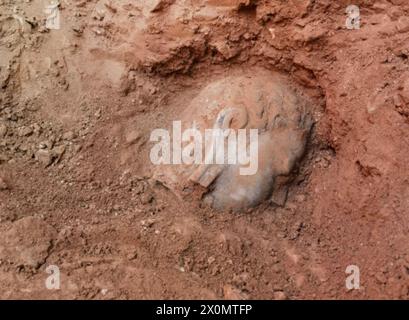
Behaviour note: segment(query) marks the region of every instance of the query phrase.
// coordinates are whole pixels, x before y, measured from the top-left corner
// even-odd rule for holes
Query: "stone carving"
[[[260,70],[250,75],[230,76],[209,84],[193,99],[181,116],[182,130],[193,127],[197,129],[204,135],[205,129],[213,128],[226,129],[258,129],[258,171],[253,175],[240,175],[240,164],[200,164],[164,165],[157,168],[155,176],[160,181],[182,197],[192,192],[198,186],[202,191],[202,199],[214,208],[222,210],[230,209],[235,210],[240,210],[255,206],[269,198],[278,205],[284,205],[289,177],[297,162],[303,155],[306,143],[312,124],[312,120],[308,110],[308,102],[291,88],[285,78],[277,74]],[[205,148],[211,148],[215,146],[211,143],[203,147],[203,155],[207,154]]]

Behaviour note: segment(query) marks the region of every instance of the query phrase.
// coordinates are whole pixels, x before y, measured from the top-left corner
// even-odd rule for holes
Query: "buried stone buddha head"
[[[151,135],[151,141],[158,142],[151,150],[151,159],[155,164],[155,178],[181,197],[198,189],[202,200],[214,208],[221,210],[241,210],[256,206],[269,198],[278,205],[284,205],[290,175],[304,152],[312,121],[308,111],[308,102],[293,90],[282,76],[261,71],[250,75],[229,76],[209,84],[192,100],[179,119],[173,122],[172,135],[167,131],[159,129]]]

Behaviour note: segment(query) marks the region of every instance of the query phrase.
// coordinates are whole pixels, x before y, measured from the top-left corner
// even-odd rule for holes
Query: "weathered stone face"
[[[273,201],[280,205],[284,203],[288,177],[304,152],[306,142],[312,122],[308,112],[308,103],[295,93],[289,86],[285,79],[278,75],[259,70],[258,72],[240,76],[228,77],[212,83],[203,89],[192,101],[181,116],[182,131],[193,127],[199,130],[205,137],[205,130],[213,128],[230,129],[258,129],[258,158],[257,163],[258,169],[255,174],[247,175],[242,175],[240,171],[242,164],[212,164],[170,165],[158,167],[157,178],[177,193],[181,194],[182,190],[186,190],[187,185],[199,185],[205,189],[203,200],[214,208],[222,210],[230,209],[240,210],[255,206],[271,197]],[[210,145],[206,144],[201,151],[205,154]]]

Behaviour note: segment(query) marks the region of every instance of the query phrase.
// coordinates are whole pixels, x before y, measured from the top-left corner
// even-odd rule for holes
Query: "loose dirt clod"
[[[50,165],[53,161],[53,156],[52,151],[40,149],[42,150],[38,150],[35,154],[36,159],[44,166],[46,167]]]
[[[1,123],[0,124],[0,138],[3,138],[7,133],[7,126],[5,124]]]
[[[0,177],[0,191],[5,190],[7,190],[9,188],[8,185],[2,177]]]
[[[41,219],[32,217],[25,217],[13,223],[7,231],[2,230],[0,237],[0,260],[9,262],[17,266],[24,266],[31,267],[36,269],[45,262],[52,244],[52,240],[55,238],[56,234],[55,230]]]

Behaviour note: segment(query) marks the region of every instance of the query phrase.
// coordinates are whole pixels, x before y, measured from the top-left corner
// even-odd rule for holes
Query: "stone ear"
[[[245,128],[248,122],[248,115],[247,108],[243,106],[244,107],[228,107],[221,110],[218,115],[214,124],[214,128],[227,129],[231,128],[236,129],[240,129]]]

